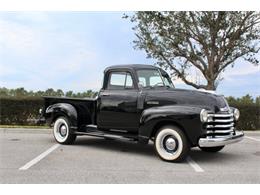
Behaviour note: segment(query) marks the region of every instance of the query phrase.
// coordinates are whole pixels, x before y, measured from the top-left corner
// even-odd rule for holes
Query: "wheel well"
[[[68,119],[69,121],[69,117],[65,114],[66,113],[60,112],[56,114],[55,113],[50,124],[50,126],[53,126],[54,122],[58,119],[56,118],[63,117],[64,117]]]
[[[166,121],[161,121],[159,122],[155,125],[154,126],[152,131],[151,138],[154,138],[158,130],[162,127],[168,125],[176,126],[177,127],[184,133],[186,137],[190,144],[191,142],[189,138],[186,133],[185,129],[178,123],[174,121],[168,120],[164,120]]]

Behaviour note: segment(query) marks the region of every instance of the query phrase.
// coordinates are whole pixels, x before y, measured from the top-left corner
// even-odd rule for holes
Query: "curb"
[[[260,136],[260,130],[256,130],[254,131],[244,131],[245,136],[246,135],[249,135]]]
[[[43,134],[50,134],[52,133],[52,129],[46,129],[48,128],[44,129],[30,128],[0,128],[0,132],[3,133],[34,133],[38,134],[36,133]]]

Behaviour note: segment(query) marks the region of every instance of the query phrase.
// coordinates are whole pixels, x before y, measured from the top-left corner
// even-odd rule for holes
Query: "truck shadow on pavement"
[[[152,142],[146,145],[138,144],[137,142],[133,142],[120,140],[109,140],[101,138],[94,138],[90,137],[86,138],[87,137],[84,137],[77,139],[73,146],[79,146],[90,147],[96,149],[112,151],[119,152],[129,153],[137,155],[152,157],[156,157],[156,153]],[[217,153],[210,153],[201,151],[200,149],[195,147],[190,150],[189,155],[199,163],[202,162],[224,162],[229,161],[231,162],[235,160],[235,161],[241,159],[242,154],[236,153],[232,153],[229,151],[225,151],[225,148],[224,150]]]
[[[239,160],[240,158],[241,160],[241,154],[237,153],[232,153],[229,151],[225,151],[225,149],[222,151],[215,153],[206,152],[202,151],[198,148],[192,148],[190,152],[190,156],[194,159],[199,163],[204,162],[215,162],[222,163],[230,161],[230,162]]]
[[[145,145],[139,144],[136,142],[127,141],[119,140],[109,140],[101,138],[80,138],[75,141],[74,146],[82,146],[91,147],[97,149],[113,151],[120,152],[130,153],[143,155],[150,156],[154,156],[156,155],[152,144]]]

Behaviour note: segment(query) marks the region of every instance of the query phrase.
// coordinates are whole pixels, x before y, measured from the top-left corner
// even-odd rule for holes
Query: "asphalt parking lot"
[[[0,129],[0,183],[260,183],[260,131],[256,132],[248,132],[242,142],[227,146],[219,153],[213,154],[203,152],[196,148],[192,149],[189,156],[185,162],[176,164],[162,161],[155,154],[152,143],[148,145],[140,145],[133,142],[129,142],[118,140],[106,140],[102,138],[98,138],[83,136],[76,139],[75,145],[61,145],[57,144],[51,134],[51,130],[15,129]]]

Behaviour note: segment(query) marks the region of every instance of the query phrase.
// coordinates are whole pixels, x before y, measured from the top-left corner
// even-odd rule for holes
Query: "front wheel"
[[[172,126],[165,126],[159,130],[155,137],[155,141],[154,143],[156,152],[160,158],[166,161],[174,162],[178,162],[181,161],[186,158],[190,148],[189,143],[185,135],[181,130],[176,127]]]
[[[219,146],[215,147],[199,147],[202,151],[214,153],[219,151],[223,149],[225,147],[223,146]]]
[[[75,141],[76,137],[76,135],[71,132],[70,125],[68,119],[64,117],[60,117],[58,118],[57,118],[54,124],[53,130],[53,134],[56,141],[61,144],[71,144]]]

